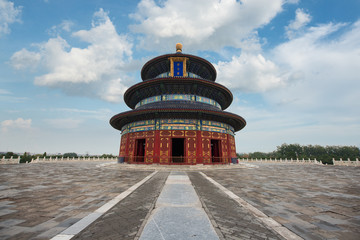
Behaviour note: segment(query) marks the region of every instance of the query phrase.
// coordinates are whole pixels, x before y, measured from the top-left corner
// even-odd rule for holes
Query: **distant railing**
[[[5,158],[5,156],[3,156],[0,160],[0,164],[16,164],[20,163],[20,158],[21,160],[20,156],[15,158],[12,157],[12,156],[9,158]]]
[[[268,159],[256,158],[255,159],[243,158],[239,159],[240,162],[262,162],[267,163],[265,162],[272,163],[290,163],[309,164],[322,164],[321,160],[313,159],[314,160],[308,159],[286,159],[288,158],[283,159],[279,159],[273,158]],[[357,157],[355,160],[350,160],[349,158],[346,160],[341,160],[343,159],[335,160],[333,157],[332,161],[333,165],[342,166],[360,166],[360,163]]]
[[[279,158],[281,159],[273,158],[268,159],[266,158],[254,158],[256,159],[248,158],[241,158],[237,159],[241,162],[255,162],[274,163],[290,163],[309,164],[322,164],[322,162],[316,159],[310,160],[312,159],[290,159],[284,158],[286,159]]]
[[[142,156],[122,157],[123,158],[113,157],[85,157],[71,157],[63,158],[65,157],[37,157],[36,159],[32,159],[30,163],[51,162],[63,162],[86,161],[119,161],[119,158],[123,160],[120,162],[125,162],[135,164],[145,164],[158,163],[162,164],[183,165],[195,164],[199,163],[206,164],[227,164],[234,163],[231,158],[227,157],[226,158],[216,157],[199,157],[195,158],[183,157],[170,157],[166,159],[152,158],[152,162],[146,162],[146,157]],[[284,163],[307,164],[322,164],[321,160],[313,159],[280,159],[273,158],[267,159],[257,158],[253,159],[245,158],[240,158],[235,162],[252,162],[275,163]],[[349,160],[351,159],[344,160],[341,158],[338,160],[332,159],[333,165],[340,166],[360,166],[360,162],[358,158],[354,160]],[[13,157],[7,158],[4,157],[0,158],[0,164],[19,164],[21,156],[14,158]]]
[[[358,158],[357,158],[354,160],[350,160],[349,158],[346,160],[342,160],[342,158],[338,159],[340,160],[335,160],[333,157],[332,162],[333,160],[333,165],[342,166],[360,166],[360,163]]]
[[[73,158],[67,157],[68,158],[60,157],[38,157],[35,159],[31,159],[33,160],[29,163],[51,162],[62,162],[81,161],[117,161],[118,159],[118,157],[89,157],[83,156],[85,157],[76,157],[78,158],[72,157]],[[16,158],[10,157],[12,158],[7,159],[4,157],[0,159],[0,164],[16,164],[20,163],[20,161],[21,157],[20,156]]]

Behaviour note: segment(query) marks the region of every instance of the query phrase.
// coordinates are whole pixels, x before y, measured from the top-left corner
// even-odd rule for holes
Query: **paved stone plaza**
[[[360,239],[360,168],[356,167],[290,164],[240,164],[223,168],[210,166],[204,168],[151,166],[151,167],[112,163],[108,164],[97,162],[67,162],[65,163],[49,163],[6,165],[0,165],[0,239],[49,239],[62,233],[82,219],[95,211],[151,174],[157,171],[151,178],[135,189],[127,196],[78,234],[71,239],[152,239],[141,234],[159,210],[160,193],[166,193],[168,176],[176,175],[187,176],[209,220],[219,239],[285,239],[282,235],[256,215],[260,211],[295,234],[296,238],[284,237],[290,239]],[[231,191],[229,195],[208,180],[215,181]],[[194,233],[191,239],[203,239]],[[163,239],[174,239],[170,235]],[[242,206],[239,201],[246,202]],[[237,197],[237,201],[230,197]]]

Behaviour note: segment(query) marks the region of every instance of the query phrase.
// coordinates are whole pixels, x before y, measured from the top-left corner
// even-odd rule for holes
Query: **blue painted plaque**
[[[174,76],[183,76],[183,62],[174,62]]]

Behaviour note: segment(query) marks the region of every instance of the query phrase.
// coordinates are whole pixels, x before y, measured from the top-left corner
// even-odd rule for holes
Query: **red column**
[[[155,130],[154,147],[154,159],[153,163],[159,163],[160,155],[160,130]]]
[[[130,135],[128,132],[126,135],[125,151],[125,162],[128,162],[129,154],[129,143]]]
[[[196,152],[197,164],[202,164],[203,162],[203,155],[202,144],[202,140],[201,131],[197,130],[199,131],[196,131]]]

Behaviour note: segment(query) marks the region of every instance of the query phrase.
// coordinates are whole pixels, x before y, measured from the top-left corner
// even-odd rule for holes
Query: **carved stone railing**
[[[333,157],[333,165],[342,166],[360,166],[360,163],[358,158],[355,159],[355,161],[351,161],[349,158],[346,160],[342,160],[342,158],[338,159],[340,160],[335,160]]]
[[[259,158],[261,159],[255,158],[256,159],[248,158],[238,158],[239,162],[253,162],[272,163],[285,163],[304,164],[322,164],[322,162],[316,159],[290,159],[284,158],[286,159],[279,158],[281,159],[273,158],[268,159],[266,158]]]
[[[76,157],[78,158],[71,157],[73,158],[67,157],[68,158],[60,157],[38,157],[35,159],[31,159],[33,160],[29,163],[51,162],[65,162],[84,161],[117,161],[118,159],[118,157],[88,157],[84,156],[86,157]],[[0,159],[0,164],[16,164],[20,163],[20,161],[21,157],[20,156],[16,158],[10,157],[12,158],[7,159],[4,157]]]

